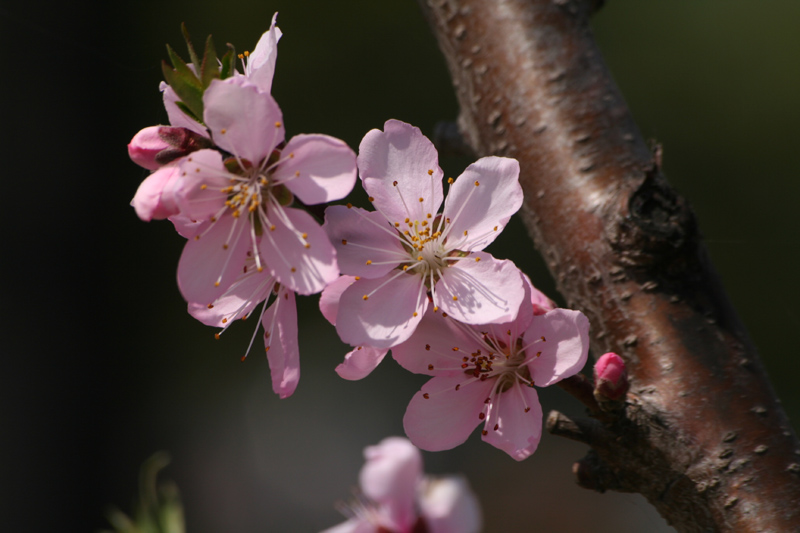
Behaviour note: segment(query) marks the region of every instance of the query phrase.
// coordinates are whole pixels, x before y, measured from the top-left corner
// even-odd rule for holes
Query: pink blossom
[[[327,209],[325,227],[337,250],[340,268],[344,274],[355,276],[357,281],[343,291],[336,326],[342,340],[354,346],[367,345],[386,349],[407,339],[424,315],[430,298],[434,308],[466,323],[506,322],[514,318],[523,296],[522,279],[517,268],[509,261],[500,261],[480,251],[493,241],[522,203],[522,191],[518,182],[519,166],[516,160],[497,157],[483,158],[468,167],[452,185],[441,215],[437,214],[443,200],[442,175],[435,148],[419,129],[399,121],[391,120],[385,123],[384,131],[372,130],[361,141],[358,163],[362,183],[377,211],[371,212],[349,206],[332,206]]]
[[[296,195],[305,204],[317,204],[341,198],[351,191],[356,176],[355,155],[343,141],[322,135],[299,135],[292,138],[281,151],[277,149],[284,139],[283,117],[273,98],[242,78],[230,78],[224,81],[213,80],[204,95],[204,120],[216,145],[233,156],[225,160],[219,151],[207,149],[192,153],[182,162],[180,183],[176,187],[175,198],[182,214],[205,223],[187,243],[179,263],[178,278],[182,293],[188,301],[204,304],[212,302],[221,296],[242,270],[248,250],[253,250],[256,271],[267,268],[280,284],[300,294],[314,294],[339,276],[335,252],[324,231],[306,211],[288,206]]]
[[[526,298],[515,320],[501,325],[466,325],[429,310],[409,340],[393,349],[393,357],[405,368],[413,372],[433,376],[411,400],[404,418],[404,427],[411,441],[422,449],[436,451],[452,448],[464,442],[478,424],[483,423],[482,439],[519,460],[525,459],[535,451],[540,440],[542,427],[542,411],[534,385],[544,387],[577,373],[586,362],[588,351],[588,319],[578,311],[557,309],[535,316],[530,287],[525,283]]]
[[[143,129],[134,136],[128,146],[128,150],[129,156],[133,162],[149,170],[156,170],[162,165],[155,161],[157,154],[165,150],[170,148],[170,144],[165,141],[159,134],[160,126],[152,126]]]
[[[341,524],[326,530],[322,533],[410,533],[414,532],[443,533],[474,533],[480,530],[482,523],[480,508],[476,498],[463,478],[451,477],[436,479],[423,476],[421,452],[406,439],[398,437],[388,437],[377,445],[368,447],[364,451],[366,462],[360,473],[360,486],[365,499],[352,507],[352,518]]]
[[[131,203],[140,219],[144,221],[149,221],[155,219],[165,219],[177,215],[179,211],[174,198],[174,188],[180,173],[180,167],[176,164],[164,166],[153,172],[141,183]]]
[[[244,74],[234,74],[244,76],[248,82],[258,87],[260,91],[270,93],[274,74],[277,55],[277,44],[282,35],[281,31],[276,25],[276,21],[278,13],[276,12],[273,16],[270,27],[260,38],[253,52],[245,52],[239,56],[243,63],[243,68]]]

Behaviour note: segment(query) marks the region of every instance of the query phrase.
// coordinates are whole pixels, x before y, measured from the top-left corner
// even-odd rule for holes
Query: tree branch
[[[680,531],[799,531],[800,523],[800,445],[769,384],[753,346],[723,290],[700,239],[693,212],[662,176],[660,161],[645,144],[595,45],[588,24],[588,16],[603,2],[582,0],[419,0],[449,65],[460,105],[459,130],[477,155],[505,155],[520,160],[525,200],[521,216],[569,304],[583,311],[591,321],[595,354],[614,350],[626,360],[632,385],[625,411],[601,423],[614,439],[603,438],[574,469],[582,485],[602,491],[608,489],[640,492]],[[574,425],[574,437],[591,426]]]

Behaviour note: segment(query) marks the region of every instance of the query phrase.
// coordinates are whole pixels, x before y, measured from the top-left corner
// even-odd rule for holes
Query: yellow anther
[[[307,249],[310,248],[311,244],[310,246],[310,243],[305,243],[304,247]]]
[[[227,318],[223,318],[222,321],[223,325],[225,322],[226,324],[228,320]]]
[[[466,229],[464,232],[464,236],[467,236],[468,235],[468,231]]]
[[[269,229],[271,230],[269,231],[275,231],[276,227],[274,224],[272,224]]]
[[[428,223],[427,220],[423,220],[421,224],[423,226],[427,226]]]
[[[302,236],[303,239],[305,239],[309,236],[308,235],[307,233],[303,233]]]
[[[250,52],[249,51],[245,51],[244,54],[245,57],[249,57]]]
[[[200,172],[200,168],[198,168],[200,167],[196,168],[196,173],[199,173]]]
[[[262,266],[258,266],[257,269],[258,272],[262,272],[263,271],[263,267]]]
[[[295,177],[299,177],[300,176],[300,172],[298,171],[295,172]]]
[[[360,276],[356,276],[353,278],[357,281],[361,279]]]
[[[208,309],[212,309],[214,307],[213,304],[208,304],[207,307]]]
[[[409,266],[408,265],[404,265],[402,269],[404,271],[408,270]]]
[[[419,200],[419,202],[423,202],[424,200],[424,198],[420,197]]]
[[[457,301],[458,299],[458,297],[454,295],[453,298],[452,296],[453,301]]]
[[[481,261],[480,260],[480,257],[476,257],[475,260],[477,262]]]
[[[348,202],[346,205],[347,208],[350,209],[354,206],[352,204]]]
[[[370,196],[369,198],[368,196],[368,200],[371,202],[374,202],[375,198],[374,200],[374,197]]]
[[[415,311],[414,313],[413,311],[413,317],[417,317],[418,315],[419,314]]]
[[[362,299],[366,301],[367,299],[368,301],[369,296],[365,294],[362,298]]]
[[[206,190],[207,188],[207,184],[202,184],[200,188],[202,189],[200,190]]]
[[[219,281],[215,281],[214,285],[215,287],[219,287],[220,283]]]
[[[479,181],[476,180],[475,182],[475,186],[479,186]]]
[[[423,255],[422,257],[421,255],[417,257],[418,262],[419,261],[422,261],[423,259]]]
[[[347,244],[347,240],[346,239],[342,239],[342,245],[346,245]]]
[[[434,306],[433,310],[434,312],[438,312],[439,309],[438,306]]]
[[[394,225],[395,227],[399,227],[400,223],[399,222],[395,222]]]
[[[295,156],[293,152],[289,154],[290,159],[291,158],[294,158]]]
[[[276,121],[275,123],[275,127],[277,128],[280,128],[282,125],[280,121]]]
[[[447,181],[448,183],[449,184],[450,184],[454,183],[454,179],[451,177],[449,177]]]
[[[409,223],[410,222],[410,218],[405,218],[404,222],[407,223]]]
[[[244,57],[244,56],[241,52],[239,55],[238,53],[238,58],[241,59],[245,58]]]
[[[292,267],[291,270],[292,273],[296,272],[296,268],[294,267]]]
[[[495,231],[499,230],[498,229],[498,226],[496,226],[492,229]]]
[[[226,250],[228,249],[228,244],[223,244],[223,249]]]
[[[221,135],[222,134],[226,134],[227,133],[227,129],[224,128],[220,130]]]
[[[372,261],[371,260],[367,260],[366,263],[366,265],[371,265],[372,263]]]
[[[393,181],[393,186],[395,186],[395,188],[398,184],[398,182],[397,181]]]
[[[425,216],[428,218],[432,218],[432,214],[430,213],[429,213]]]
[[[431,176],[432,176],[432,175],[434,171],[431,169],[428,170],[428,175]]]

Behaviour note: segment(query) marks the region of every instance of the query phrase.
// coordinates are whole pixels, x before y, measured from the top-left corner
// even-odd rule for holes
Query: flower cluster
[[[510,260],[496,259],[486,251],[524,201],[516,159],[486,156],[472,164],[456,179],[449,178],[446,198],[436,147],[414,126],[392,119],[364,136],[357,155],[342,141],[322,134],[298,135],[286,141],[282,111],[270,93],[281,32],[273,22],[252,53],[241,54],[242,70],[236,70],[233,50],[218,60],[209,37],[202,61],[189,44],[191,63],[186,63],[170,49],[171,67],[165,64],[162,92],[170,125],[147,127],[134,137],[128,149],[133,161],[152,171],[137,190],[132,205],[142,220],[169,219],[187,240],[178,267],[178,283],[192,317],[225,331],[234,321],[259,313],[275,392],[284,398],[294,393],[299,377],[299,348],[295,296],[321,293],[320,310],[353,349],[336,371],[345,379],[362,379],[389,353],[407,370],[433,377],[412,399],[403,421],[411,442],[426,450],[444,450],[464,442],[481,422],[483,439],[520,461],[535,451],[541,435],[542,412],[534,386],[547,386],[578,372],[587,360],[589,323],[580,312],[556,308]],[[348,205],[327,206],[322,226],[302,206],[326,204],[346,197],[359,176],[374,211]]]
[[[347,521],[322,533],[475,533],[481,529],[481,511],[477,500],[464,479],[459,477],[431,478],[423,475],[421,452],[407,440],[399,437],[388,437],[377,445],[368,447],[363,451],[366,460],[359,477],[363,499],[343,510],[350,516]]]
[[[282,112],[270,93],[280,31],[273,20],[270,28],[259,41],[253,53],[242,54],[243,72],[226,67],[226,59],[211,67],[213,52],[200,62],[189,45],[194,61],[188,66],[173,54],[174,70],[164,69],[171,84],[162,84],[164,102],[171,125],[147,128],[135,136],[128,148],[133,160],[153,172],[141,185],[131,203],[142,220],[169,218],[187,240],[178,267],[178,283],[192,316],[206,324],[226,329],[237,319],[248,318],[262,301],[259,318],[264,328],[264,338],[275,392],[283,398],[292,394],[300,377],[295,294],[316,294],[339,276],[335,250],[321,226],[307,211],[291,206],[296,198],[306,205],[325,203],[345,197],[353,187],[356,177],[356,155],[343,141],[324,135],[297,135],[286,142]]]

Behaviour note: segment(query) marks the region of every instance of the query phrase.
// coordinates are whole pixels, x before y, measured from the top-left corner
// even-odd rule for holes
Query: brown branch
[[[519,159],[526,198],[522,215],[533,238],[568,302],[591,318],[594,353],[614,351],[623,356],[630,370],[631,388],[625,410],[601,424],[615,439],[602,439],[574,469],[583,487],[641,492],[680,531],[800,531],[800,445],[767,380],[755,350],[721,286],[701,242],[691,208],[666,182],[657,159],[643,140],[592,39],[587,16],[603,2],[583,0],[419,0],[449,65],[461,109],[458,125],[468,144],[480,155],[504,155]],[[573,437],[591,426],[574,425]]]

